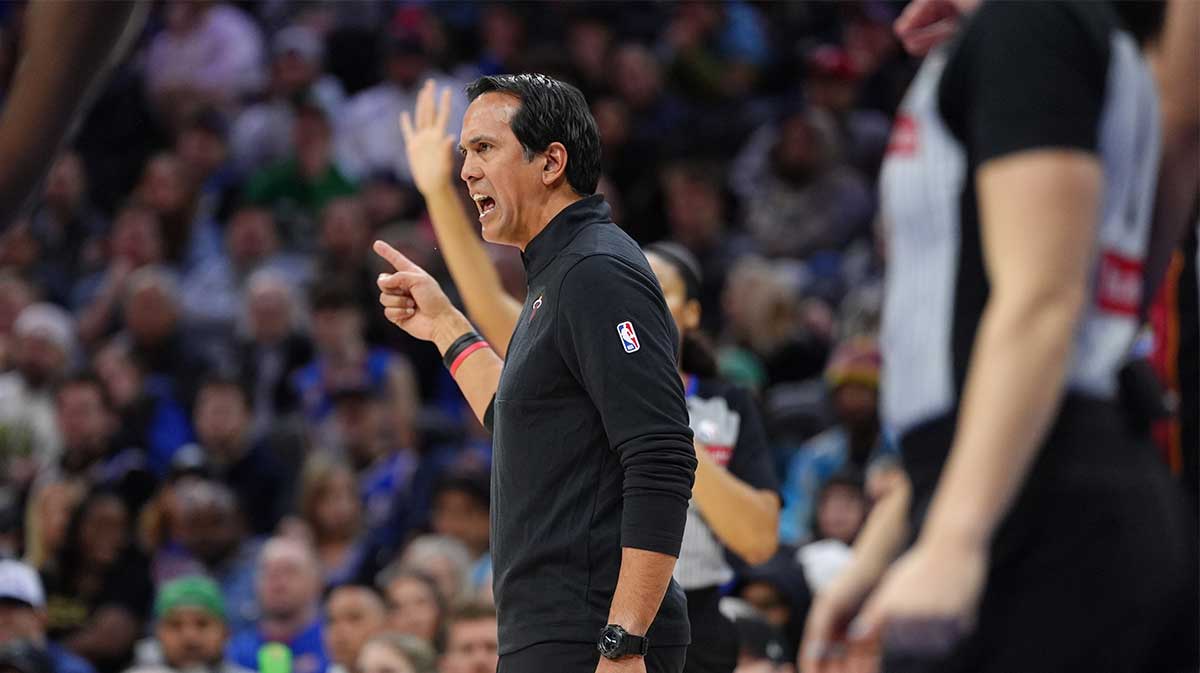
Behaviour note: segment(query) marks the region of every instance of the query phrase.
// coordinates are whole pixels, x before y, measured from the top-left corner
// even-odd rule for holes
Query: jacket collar
[[[611,210],[601,194],[594,194],[574,202],[563,209],[526,246],[522,256],[528,278],[532,278],[545,268],[575,237],[577,233],[590,224],[611,222]]]

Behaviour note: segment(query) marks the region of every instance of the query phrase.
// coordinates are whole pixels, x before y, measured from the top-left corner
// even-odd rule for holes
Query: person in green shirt
[[[333,136],[331,124],[323,108],[312,101],[305,100],[298,103],[293,133],[294,154],[291,158],[262,170],[251,177],[246,188],[245,200],[252,204],[271,208],[284,226],[289,247],[297,249],[311,249],[315,243],[317,216],[326,204],[337,198],[355,194],[358,186],[340,171],[333,160]]]

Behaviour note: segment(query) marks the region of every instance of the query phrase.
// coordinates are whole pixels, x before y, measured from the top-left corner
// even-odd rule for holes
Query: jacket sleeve
[[[565,363],[583,387],[599,413],[611,449],[615,451],[624,470],[621,545],[678,556],[697,462],[681,382],[676,366],[677,334],[656,280],[649,273],[613,256],[596,255],[584,258],[564,275],[559,300],[556,338]]]

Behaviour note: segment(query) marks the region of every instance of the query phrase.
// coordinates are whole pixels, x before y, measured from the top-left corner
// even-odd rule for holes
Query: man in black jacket
[[[530,288],[503,361],[450,303],[432,278],[382,241],[374,247],[397,270],[378,279],[386,317],[412,335],[435,343],[475,413],[493,430],[494,446],[491,505],[492,547],[502,672],[681,671],[689,633],[684,595],[670,577],[680,546],[696,461],[682,387],[675,368],[676,331],[656,279],[636,243],[612,223],[609,208],[595,191],[599,176],[599,137],[582,93],[573,87],[540,75],[483,77],[467,88],[470,100],[458,146],[464,157],[461,175],[478,210],[484,239],[521,248]],[[435,105],[432,84],[425,86],[413,116],[403,115],[402,128],[409,151],[438,152],[447,163],[413,179],[434,184],[449,170],[453,137],[445,135],[449,91]],[[432,216],[460,207],[452,190],[424,190]]]

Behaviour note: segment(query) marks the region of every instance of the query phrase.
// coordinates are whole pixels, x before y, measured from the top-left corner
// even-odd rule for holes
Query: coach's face
[[[537,204],[547,195],[538,154],[527,161],[521,144],[511,129],[511,121],[521,106],[516,96],[491,91],[476,98],[466,111],[460,141],[464,159],[461,175],[478,210],[483,238],[489,242],[506,244],[524,248],[532,225],[529,215],[537,212]]]

